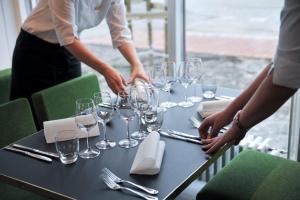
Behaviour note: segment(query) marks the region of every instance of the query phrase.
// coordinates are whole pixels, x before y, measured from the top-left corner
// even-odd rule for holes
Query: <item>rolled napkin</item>
[[[229,100],[227,99],[225,100],[221,100],[205,101],[200,103],[197,109],[197,110],[202,117],[205,118],[217,112],[219,112],[225,109],[233,100]]]
[[[70,118],[60,119],[56,120],[46,121],[43,123],[44,127],[44,132],[45,138],[47,143],[51,143],[55,142],[55,139],[56,135],[62,131],[67,130],[74,130],[74,135],[75,133],[78,138],[82,138],[87,137],[87,133],[86,132],[79,129],[76,124],[75,119],[74,117]],[[98,127],[99,126],[96,126],[90,130],[89,133],[89,137],[94,136],[98,136],[100,133]]]
[[[161,165],[165,147],[165,143],[164,141],[160,141],[160,137],[159,133],[155,132],[151,132],[144,140],[140,145],[135,156],[130,172],[130,174],[154,175],[159,173]]]

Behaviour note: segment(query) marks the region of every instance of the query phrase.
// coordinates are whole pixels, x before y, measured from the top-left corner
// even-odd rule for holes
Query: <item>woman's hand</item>
[[[214,114],[204,119],[204,120],[201,124],[198,130],[200,135],[201,139],[210,139],[213,137],[217,136],[221,128],[222,128],[231,122],[232,118],[233,117],[226,112],[227,111],[223,111]]]
[[[119,93],[117,92],[123,91],[125,90],[126,82],[125,80],[119,72],[111,67],[107,67],[105,71],[103,72],[103,76],[104,76],[108,85],[115,94]]]
[[[135,67],[134,65],[132,68],[132,70],[131,75],[128,81],[128,84],[132,84],[135,79],[138,78],[143,80],[147,83],[149,83],[149,78],[145,72],[143,67],[142,65],[139,65]]]
[[[237,145],[244,137],[246,133],[241,133],[239,129],[237,127],[233,126],[222,135],[208,139],[202,139],[202,143],[203,143],[202,149],[206,151],[206,153],[211,154],[215,153],[218,150],[224,145],[227,143],[234,141],[234,144]]]

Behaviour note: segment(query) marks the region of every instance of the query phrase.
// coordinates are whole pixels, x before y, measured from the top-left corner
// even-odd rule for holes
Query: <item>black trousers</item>
[[[53,44],[45,41],[23,30],[22,29],[17,39],[13,55],[12,68],[12,78],[10,99],[12,100],[17,98],[24,97],[30,99],[32,94],[36,92],[74,78],[81,75],[81,65],[79,60],[78,60],[63,47],[58,44]]]

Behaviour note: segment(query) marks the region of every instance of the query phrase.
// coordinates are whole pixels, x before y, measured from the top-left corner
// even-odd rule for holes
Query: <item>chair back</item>
[[[10,69],[5,69],[0,71],[0,104],[5,103],[7,103],[9,100],[10,95],[11,81],[11,69],[9,68]]]
[[[65,82],[43,90],[35,93],[32,96],[32,102],[36,119],[37,119],[38,128],[41,129],[43,128],[43,122],[45,121],[59,119],[74,116],[75,112],[75,103],[76,99],[83,98],[92,98],[94,93],[100,91],[100,89],[97,77],[95,74],[91,74],[83,76]]]
[[[20,98],[0,105],[0,146],[1,148],[26,136],[36,132],[36,128],[34,120],[28,100],[25,98]]]

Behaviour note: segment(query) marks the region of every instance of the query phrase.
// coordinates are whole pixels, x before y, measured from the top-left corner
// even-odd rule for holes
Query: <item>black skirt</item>
[[[43,89],[47,88],[66,81],[72,79],[81,75],[81,65],[79,60],[78,60],[63,47],[58,44],[49,43],[23,30],[22,29],[17,39],[13,55],[12,68],[12,78],[10,100],[23,97],[30,99],[32,94]]]

